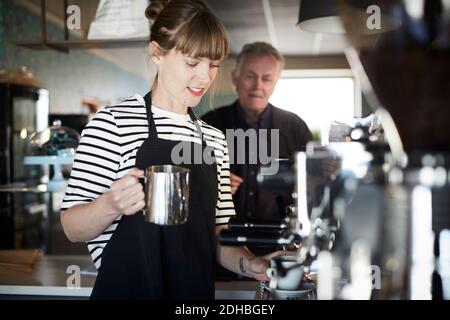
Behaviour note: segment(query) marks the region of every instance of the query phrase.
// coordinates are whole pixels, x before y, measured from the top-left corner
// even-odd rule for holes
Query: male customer
[[[272,105],[268,101],[273,92],[281,71],[284,67],[284,59],[276,49],[266,42],[256,42],[245,45],[236,59],[236,63],[232,73],[232,79],[238,98],[234,103],[212,111],[203,116],[202,120],[226,133],[227,129],[259,130],[264,129],[279,129],[279,158],[288,158],[296,152],[304,150],[306,145],[312,138],[311,133],[304,121],[295,114],[278,108]],[[241,164],[236,162],[237,153],[243,151],[235,149],[239,146],[235,142],[233,153],[235,158],[231,160],[231,186],[237,217],[245,219],[280,220],[285,216],[288,199],[276,192],[259,188],[257,182],[257,174],[261,164],[259,157],[256,164],[247,163]],[[249,139],[246,139],[245,152],[249,154]],[[270,132],[267,136],[270,150]]]

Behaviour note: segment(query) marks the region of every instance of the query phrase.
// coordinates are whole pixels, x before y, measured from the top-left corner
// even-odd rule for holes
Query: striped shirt
[[[98,111],[82,132],[82,136],[76,153],[68,185],[62,204],[62,211],[79,204],[89,203],[107,191],[113,182],[125,176],[131,168],[135,167],[136,155],[139,148],[148,137],[148,121],[143,96],[137,95],[124,101],[117,105],[106,107]],[[203,120],[198,120],[206,144],[213,148],[217,166],[218,188],[218,200],[216,208],[216,224],[219,225],[228,223],[229,218],[235,214],[230,185],[230,167],[228,150],[224,134],[219,130],[207,124]],[[152,110],[158,138],[175,141],[185,141],[201,144],[200,137],[195,125],[188,115],[182,115],[152,106]],[[88,249],[97,268],[101,266],[101,258],[103,250],[117,227],[122,216],[119,216],[100,236],[87,242]]]

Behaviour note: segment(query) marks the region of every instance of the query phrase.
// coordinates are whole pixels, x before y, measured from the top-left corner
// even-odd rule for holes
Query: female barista
[[[270,256],[256,258],[244,247],[223,247],[217,244],[216,236],[234,213],[229,177],[229,158],[224,135],[218,130],[197,119],[190,108],[196,106],[215,79],[220,61],[227,55],[228,45],[227,36],[221,23],[200,0],[175,0],[171,1],[153,1],[146,11],[147,17],[154,19],[148,51],[158,70],[152,90],[144,97],[137,95],[115,106],[107,107],[99,111],[83,132],[62,206],[61,221],[67,236],[71,241],[87,241],[89,251],[99,271],[91,299],[214,299],[215,260],[228,269],[259,280],[267,280],[265,274]],[[181,141],[199,145],[215,156],[214,164],[182,164],[191,170],[189,212],[188,220],[184,225],[167,227],[144,222],[142,211],[144,204],[144,191],[137,178],[144,174],[143,169],[151,165],[172,164],[171,151]]]

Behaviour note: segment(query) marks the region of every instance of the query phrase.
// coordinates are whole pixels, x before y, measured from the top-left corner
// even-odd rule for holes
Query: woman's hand
[[[231,193],[234,195],[237,190],[242,182],[243,182],[243,179],[240,177],[232,173],[230,173],[230,177]]]
[[[261,257],[255,257],[248,260],[248,270],[251,276],[253,276],[256,280],[261,281],[270,281],[270,279],[267,275],[266,272],[270,265],[271,258],[278,256],[291,255],[295,255],[295,252],[283,251],[277,251]]]
[[[109,191],[105,195],[107,198],[109,208],[108,213],[120,215],[118,214],[130,215],[134,214],[144,208],[145,204],[145,196],[142,185],[139,181],[138,178],[144,175],[144,171],[134,168],[129,171],[127,175],[116,181],[112,184]]]

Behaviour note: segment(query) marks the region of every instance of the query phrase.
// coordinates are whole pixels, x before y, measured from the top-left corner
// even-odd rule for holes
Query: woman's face
[[[153,59],[158,66],[158,81],[156,89],[160,102],[164,104],[159,106],[177,109],[181,107],[183,108],[192,107],[198,105],[202,97],[211,85],[216,77],[219,66],[219,60],[211,60],[207,58],[193,58],[187,55],[183,55],[178,49],[172,49],[165,55]]]

